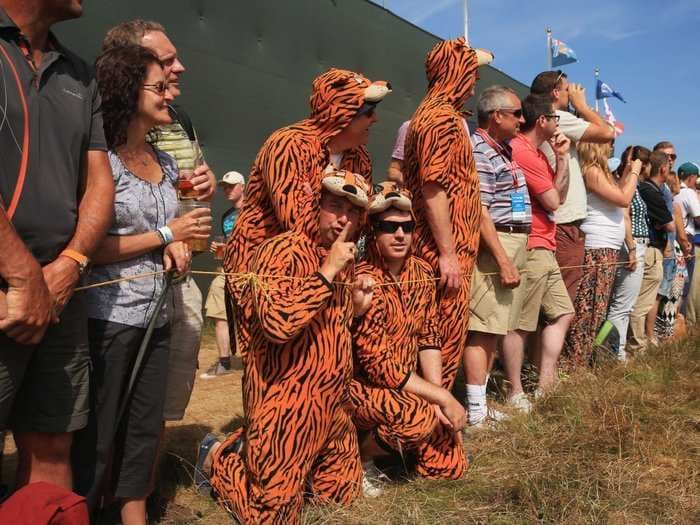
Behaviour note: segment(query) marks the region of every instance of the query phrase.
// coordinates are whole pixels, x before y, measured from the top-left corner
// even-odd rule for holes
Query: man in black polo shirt
[[[0,274],[3,290],[0,294],[0,430],[12,428],[19,455],[17,486],[43,480],[72,489],[69,461],[72,432],[86,425],[88,414],[88,357],[86,320],[80,295],[73,296],[73,289],[110,224],[114,192],[103,131],[98,91],[88,65],[62,46],[49,30],[54,23],[82,16],[81,0],[0,0],[0,100],[3,104],[0,131],[0,195],[4,204],[0,213]]]
[[[670,166],[666,154],[660,151],[654,151],[650,156],[651,170],[649,178],[638,185],[639,194],[647,205],[647,218],[649,225],[649,245],[645,253],[645,263],[644,274],[641,288],[637,301],[631,314],[627,347],[628,352],[643,351],[647,345],[646,316],[653,306],[656,299],[656,295],[663,276],[663,254],[668,241],[667,233],[674,231],[674,220],[664,199],[661,189],[670,170]]]

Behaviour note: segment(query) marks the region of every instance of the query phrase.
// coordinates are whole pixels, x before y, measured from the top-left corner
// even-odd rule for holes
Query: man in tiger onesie
[[[466,421],[465,409],[442,384],[440,345],[434,273],[427,263],[410,254],[414,222],[410,194],[390,181],[375,187],[369,210],[368,260],[356,266],[357,285],[352,293],[356,319],[353,334],[354,370],[355,378],[350,387],[350,397],[353,408],[353,419],[360,432],[360,452],[363,464],[363,490],[366,496],[372,497],[380,495],[382,474],[373,462],[375,457],[407,452],[416,456],[416,470],[419,475],[433,479],[459,479],[465,471],[466,463],[459,434]]]
[[[426,95],[411,119],[405,146],[404,173],[407,188],[412,192],[416,218],[415,253],[425,259],[440,277],[438,299],[442,348],[442,378],[444,387],[450,389],[453,385],[466,343],[469,320],[469,291],[470,279],[479,243],[480,211],[480,187],[466,123],[461,111],[465,100],[473,94],[478,75],[478,66],[489,63],[493,57],[488,51],[470,49],[462,38],[437,43],[429,53],[426,60],[428,87]]]
[[[366,147],[370,127],[376,120],[375,107],[392,89],[385,81],[372,82],[360,74],[342,69],[331,69],[314,79],[309,103],[311,110],[309,118],[273,132],[261,148],[254,163],[246,189],[245,202],[228,243],[224,263],[224,271],[234,273],[247,272],[255,250],[263,241],[293,228],[296,223],[314,226],[317,211],[313,207],[314,196],[320,192],[323,173],[328,165],[362,175],[370,186],[372,166]],[[227,308],[233,308],[240,296],[240,280],[229,277],[227,285]],[[240,323],[238,334],[239,353],[244,354],[249,337],[247,325]]]
[[[246,425],[220,443],[210,434],[201,443],[195,480],[201,489],[210,483],[215,498],[243,524],[298,523],[305,495],[325,501],[347,504],[359,494],[362,473],[360,464],[356,430],[350,417],[347,389],[352,378],[352,356],[350,327],[353,311],[350,286],[353,282],[356,247],[353,240],[364,219],[369,190],[361,176],[347,172],[331,170],[322,180],[322,191],[315,201],[316,216],[313,230],[301,222],[293,230],[264,241],[257,249],[249,269],[259,275],[260,282],[248,286],[242,297],[244,311],[252,314],[242,322],[250,324],[250,339],[244,364],[243,396]]]

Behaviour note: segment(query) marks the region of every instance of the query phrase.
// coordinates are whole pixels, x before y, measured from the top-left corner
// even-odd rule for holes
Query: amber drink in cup
[[[223,261],[224,257],[224,254],[226,246],[226,240],[225,236],[219,235],[214,237],[213,242],[215,245],[214,258],[218,261]]]
[[[196,209],[205,208],[210,211],[210,203],[197,201],[196,199],[181,199],[179,205],[178,216],[183,216]],[[209,239],[207,238],[201,239],[195,238],[185,240],[192,253],[198,253],[207,252],[209,249]]]

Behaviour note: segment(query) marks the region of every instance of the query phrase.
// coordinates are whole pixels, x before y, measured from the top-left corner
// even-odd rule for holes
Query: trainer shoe
[[[197,459],[194,471],[194,486],[199,493],[206,496],[211,494],[211,486],[209,481],[210,473],[209,471],[205,471],[204,464],[214,444],[219,442],[217,436],[209,432],[200,443],[198,448]]]
[[[380,496],[383,492],[382,485],[390,480],[376,465],[373,460],[367,462],[362,464],[363,472],[362,488],[364,496],[368,498],[375,498]]]
[[[465,431],[468,431],[468,429],[480,429],[493,427],[495,423],[509,419],[509,415],[491,407],[487,405],[487,415],[478,421],[473,423],[470,421],[467,427],[465,427]]]
[[[226,368],[218,360],[210,366],[205,373],[200,374],[200,378],[205,379],[209,379],[233,373],[234,370],[231,368]]]
[[[526,414],[530,413],[532,409],[532,405],[528,397],[525,393],[521,392],[512,396],[507,399],[507,405],[517,410],[522,413]]]

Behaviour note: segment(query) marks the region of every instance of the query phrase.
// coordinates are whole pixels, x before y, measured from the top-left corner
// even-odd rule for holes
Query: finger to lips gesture
[[[348,263],[354,260],[357,249],[355,243],[347,241],[348,234],[352,225],[349,220],[345,225],[335,241],[332,245],[320,271],[330,282],[334,279],[338,273],[346,267]]]

